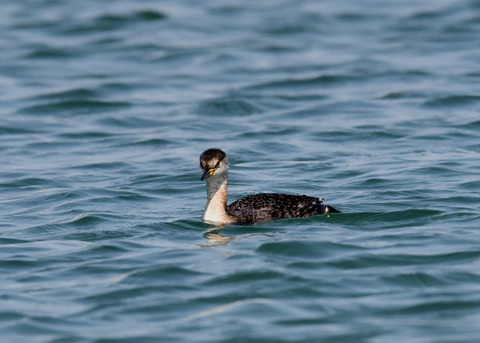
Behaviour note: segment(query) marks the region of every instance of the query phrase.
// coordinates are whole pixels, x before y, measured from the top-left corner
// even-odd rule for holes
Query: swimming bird
[[[234,202],[227,206],[228,190],[227,182],[229,165],[226,153],[219,149],[214,148],[204,151],[200,156],[200,167],[202,171],[201,181],[206,180],[207,194],[207,202],[205,210],[202,217],[204,221],[222,224],[229,224],[227,223],[246,225],[262,223],[267,221],[285,218],[306,217],[330,213],[336,213],[341,212],[330,206],[324,204],[322,198],[313,197],[304,195],[283,194],[271,193],[263,193],[246,196]]]

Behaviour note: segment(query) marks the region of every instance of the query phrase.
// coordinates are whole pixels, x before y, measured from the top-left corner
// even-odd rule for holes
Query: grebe
[[[267,221],[285,218],[306,217],[330,213],[338,213],[339,211],[332,207],[324,204],[322,198],[312,197],[304,195],[279,194],[275,193],[264,193],[249,195],[234,202],[227,206],[227,201],[228,193],[227,189],[228,167],[228,160],[225,152],[219,149],[212,148],[205,151],[200,155],[200,167],[203,173],[201,180],[206,180],[207,192],[207,202],[205,210],[202,217],[204,221],[224,224],[228,223],[246,225],[262,223]]]

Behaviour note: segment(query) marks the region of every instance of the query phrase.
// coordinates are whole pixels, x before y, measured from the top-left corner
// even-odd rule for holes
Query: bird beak
[[[214,174],[217,169],[218,168],[212,168],[210,169],[205,169],[204,173],[202,174],[201,181],[202,181],[213,175],[214,175]]]

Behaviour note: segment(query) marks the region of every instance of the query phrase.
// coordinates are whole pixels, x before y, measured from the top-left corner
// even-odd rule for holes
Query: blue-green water
[[[480,180],[480,2],[475,0],[385,1],[374,0],[308,1],[120,1],[1,0],[0,5],[0,341],[4,342],[478,342],[480,335]],[[210,146],[225,149],[230,159],[230,201],[254,192],[287,192],[320,196],[344,214],[273,222],[253,227],[229,227],[219,230],[200,221],[206,195],[198,167],[198,155]]]

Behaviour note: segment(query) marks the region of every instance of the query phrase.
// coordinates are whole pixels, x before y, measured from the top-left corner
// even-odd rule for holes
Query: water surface
[[[3,0],[0,5],[0,117],[0,335],[7,342],[477,342],[480,313],[480,217],[479,212],[480,124],[480,3],[476,1],[295,1],[178,1],[171,3],[132,0],[67,2],[52,0],[26,1]],[[212,146],[226,150],[230,163],[230,201],[254,192],[286,192],[320,196],[344,214],[278,221],[257,226],[216,228],[199,220],[206,201],[198,167],[198,154]]]

